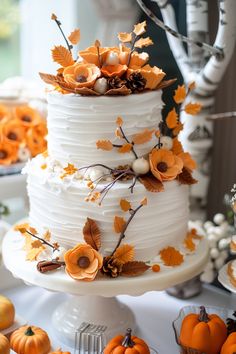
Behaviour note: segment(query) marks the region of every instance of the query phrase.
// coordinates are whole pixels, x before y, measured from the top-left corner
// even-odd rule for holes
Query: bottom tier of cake
[[[85,201],[89,191],[87,183],[77,172],[62,178],[64,169],[60,164],[41,155],[29,162],[25,170],[28,174],[28,191],[30,203],[30,224],[40,231],[50,230],[53,240],[67,248],[75,246],[78,242],[83,242],[83,235],[82,231],[87,218],[93,219],[98,223],[102,236],[102,247],[101,252],[105,255],[110,253],[117,243],[119,236],[114,230],[114,217],[118,216],[127,219],[127,214],[119,208],[121,198],[128,200],[135,209],[143,198],[147,197],[147,206],[140,209],[130,224],[125,235],[124,243],[133,244],[135,251],[135,259],[139,260],[148,261],[155,257],[161,249],[170,246],[179,246],[186,237],[189,212],[189,187],[174,181],[164,183],[164,191],[159,193],[148,192],[141,183],[137,182],[135,186],[135,193],[131,193],[129,187],[132,181],[123,181],[115,184],[106,196],[100,206],[95,202]],[[103,184],[98,187],[102,188]]]

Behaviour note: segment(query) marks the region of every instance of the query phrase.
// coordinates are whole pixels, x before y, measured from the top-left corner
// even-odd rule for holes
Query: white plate
[[[0,176],[2,176],[14,174],[20,173],[22,169],[25,165],[25,162],[20,162],[18,163],[17,163],[7,166],[0,165]]]

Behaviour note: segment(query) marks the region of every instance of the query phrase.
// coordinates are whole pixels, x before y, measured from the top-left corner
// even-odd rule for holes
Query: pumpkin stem
[[[210,319],[209,319],[208,315],[204,306],[200,306],[200,312],[199,321],[202,322],[208,323]]]
[[[133,340],[131,339],[131,335],[132,331],[129,327],[126,331],[126,334],[122,343],[122,346],[126,348],[132,348],[135,344]]]
[[[27,336],[33,336],[35,334],[30,326],[26,329],[26,330],[24,334]]]

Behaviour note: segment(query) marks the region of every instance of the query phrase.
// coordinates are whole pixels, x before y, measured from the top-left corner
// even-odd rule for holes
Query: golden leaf
[[[154,130],[145,129],[145,130],[141,132],[134,135],[132,140],[134,144],[143,144],[150,141],[152,139],[152,135],[154,131]]]
[[[188,250],[192,252],[195,251],[196,247],[195,243],[193,241],[192,237],[188,237],[188,235],[184,240],[184,245]]]
[[[101,245],[101,233],[99,228],[97,224],[93,219],[87,218],[87,220],[84,226],[83,231],[84,238],[85,242],[98,251],[100,249]]]
[[[119,139],[122,138],[122,134],[121,133],[120,128],[116,128],[115,132],[115,136],[119,138]]]
[[[135,25],[134,24],[134,28],[133,32],[137,35],[135,36],[139,36],[146,32],[146,25],[147,25],[146,21],[141,22],[143,23],[139,23]]]
[[[176,127],[178,123],[178,116],[174,107],[168,114],[166,118],[166,123],[168,127],[168,128],[172,129]]]
[[[131,33],[121,32],[119,33],[118,34],[118,38],[121,42],[126,43],[128,43],[132,41],[132,31]]]
[[[97,49],[98,48],[102,45],[101,44],[99,40],[95,40],[94,45]]]
[[[52,50],[52,56],[53,60],[59,64],[64,67],[70,66],[74,64],[74,59],[73,61],[72,55],[68,49],[62,46],[55,46]]]
[[[57,20],[57,16],[53,13],[51,15],[51,19],[53,20]]]
[[[121,117],[117,117],[116,122],[116,123],[120,128],[123,124],[123,119]]]
[[[79,40],[80,42],[80,29],[76,28],[78,29],[76,29],[70,33],[70,35],[68,37],[69,41],[73,44],[75,45],[78,44]]]
[[[123,265],[121,275],[124,276],[137,276],[142,274],[150,268],[151,267],[141,261],[130,261]]]
[[[153,44],[154,44],[152,40],[151,41],[150,37],[144,37],[146,38],[141,38],[137,41],[136,41],[134,46],[137,48],[141,48],[149,46]]]
[[[96,143],[97,149],[101,149],[107,151],[111,151],[113,147],[113,146],[110,140],[98,140]]]
[[[120,201],[120,205],[121,209],[125,212],[129,211],[131,208],[131,203],[125,199],[121,199]]]
[[[177,125],[173,130],[173,135],[176,136],[181,132],[179,131],[182,131],[184,127],[182,123],[180,122],[179,121]]]
[[[34,248],[39,248],[43,245],[41,241],[39,240],[35,240],[31,242],[31,247]]]
[[[134,247],[131,245],[125,244],[119,247],[118,247],[113,256],[113,257],[117,263],[123,265],[128,262],[132,261],[134,257]]]
[[[132,93],[132,91],[125,86],[127,85],[122,85],[120,88],[110,89],[107,91],[106,90],[105,96],[124,95],[128,95]]]
[[[196,87],[196,85],[194,81],[188,84],[188,89],[191,91],[195,89]]]
[[[128,153],[130,152],[132,148],[132,144],[128,143],[127,143],[122,146],[123,147],[118,148],[118,152],[121,153]]]
[[[151,174],[147,174],[147,175],[139,177],[139,181],[143,184],[146,189],[147,190],[151,192],[160,192],[164,191],[164,187],[161,181],[160,181]]]
[[[65,171],[60,177],[61,179],[65,179],[63,178],[69,175],[72,175],[78,171],[78,169],[72,164],[68,163],[67,167],[63,168],[64,172]]]
[[[124,218],[123,217],[115,216],[114,219],[114,231],[117,233],[121,233],[123,231],[124,227],[126,224],[126,222]]]
[[[172,150],[175,155],[178,155],[183,152],[183,148],[181,143],[178,139],[177,137],[173,139],[173,143]]]
[[[202,107],[203,106],[199,103],[191,103],[191,102],[185,105],[187,106],[184,107],[184,111],[188,114],[193,115],[197,115],[200,111]]]
[[[178,181],[182,184],[191,185],[196,184],[198,181],[192,177],[192,172],[186,168],[184,167],[181,173],[177,177]]]
[[[37,235],[38,233],[36,229],[32,227],[29,227],[29,230],[32,234]]]
[[[48,229],[43,235],[43,239],[46,241],[50,241],[51,237],[51,233]]]
[[[186,96],[186,92],[185,85],[180,86],[179,84],[176,90],[175,89],[175,94],[173,98],[174,98],[175,102],[178,104],[182,103],[185,100]]]
[[[49,74],[43,73],[39,73],[40,76],[43,81],[48,84],[53,85],[54,85],[54,86],[58,84],[57,80],[57,76],[56,76]]]
[[[32,249],[31,245],[32,241],[32,236],[28,234],[24,235],[24,243],[23,250],[28,251]]]
[[[26,256],[26,260],[33,261],[37,260],[38,257],[43,250],[44,252],[45,247],[41,246],[42,247],[34,248],[33,248],[27,252]]]
[[[147,204],[147,198],[146,197],[144,198],[143,199],[140,203],[141,205],[146,206]]]
[[[173,247],[168,247],[160,251],[160,256],[163,262],[166,266],[177,266],[183,263],[184,259],[184,257],[178,250]]]
[[[29,224],[27,223],[22,223],[24,224],[19,224],[15,225],[14,230],[17,231],[18,231],[23,234],[26,232],[29,227]]]

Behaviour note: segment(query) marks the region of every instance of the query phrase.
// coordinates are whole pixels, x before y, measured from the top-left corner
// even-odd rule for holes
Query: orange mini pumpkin
[[[185,347],[194,349],[206,354],[217,354],[220,352],[221,348],[227,337],[227,328],[224,322],[218,315],[214,314],[207,314],[204,306],[200,306],[200,314],[193,313],[186,316],[182,323],[179,340],[181,345]]]
[[[51,348],[50,340],[46,332],[40,328],[35,326],[28,326],[26,325],[13,332],[10,338],[10,345],[12,350],[19,354],[48,354]]]
[[[8,340],[4,335],[0,333],[0,353],[3,354],[10,354],[10,344]]]
[[[107,345],[104,350],[104,354],[150,354],[150,351],[148,346],[145,342],[145,341],[135,336],[131,336],[131,330],[129,327],[126,332],[126,336],[120,335],[118,335],[112,339],[111,339]]]
[[[229,335],[222,347],[220,354],[232,354],[236,353],[236,332],[234,332],[230,334]]]

